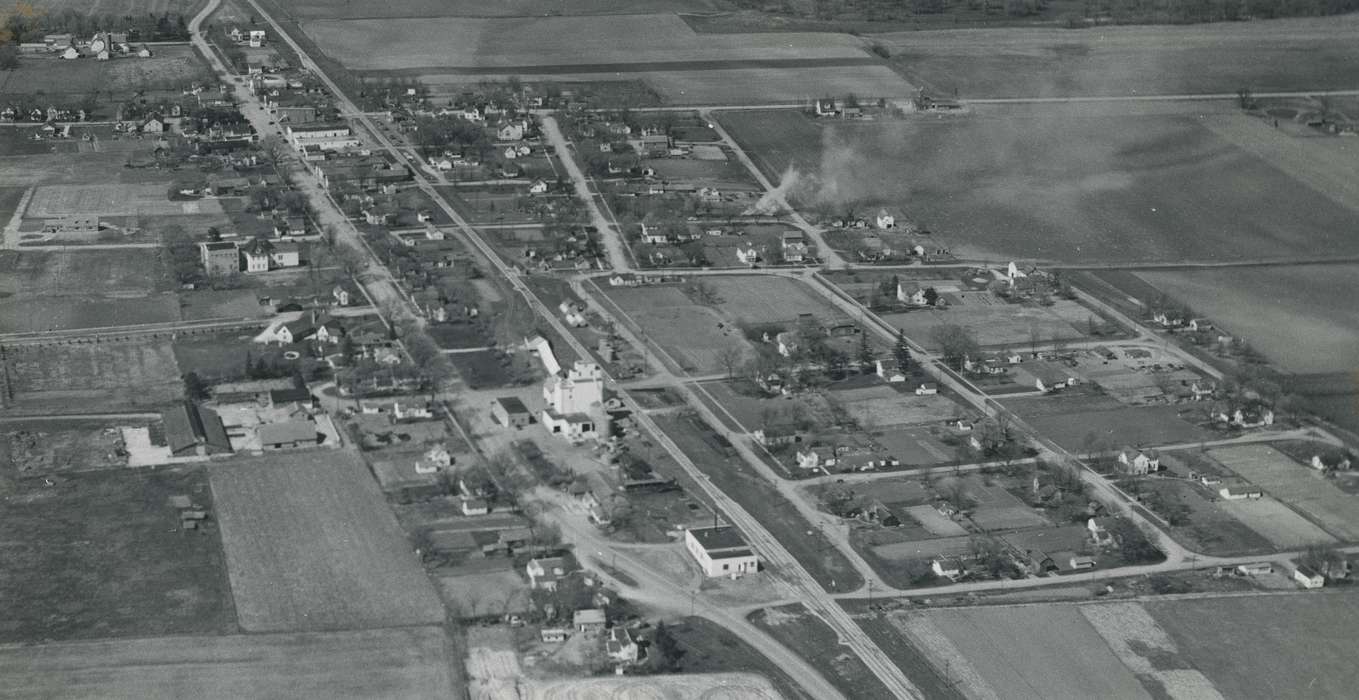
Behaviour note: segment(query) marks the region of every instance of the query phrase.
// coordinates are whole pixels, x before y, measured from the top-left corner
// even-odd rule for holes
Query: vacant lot
[[[661,347],[683,372],[714,373],[723,371],[717,358],[723,348],[734,348],[747,357],[754,356],[754,349],[739,330],[714,308],[696,305],[675,286],[640,288],[608,288],[602,296],[612,302],[642,329],[646,337]]]
[[[868,387],[830,392],[828,396],[838,404],[862,426],[870,430],[907,425],[936,424],[963,413],[962,407],[946,397],[938,394],[920,396],[899,391],[888,385],[876,385]]]
[[[1359,48],[1353,40],[1359,21],[1352,16],[1186,26],[1103,27],[1088,33],[1057,28],[1020,28],[911,32],[877,35],[873,39],[893,48],[895,66],[913,81],[938,94],[972,97],[1026,97],[1205,93],[1232,93],[1244,85],[1258,91],[1336,89],[1352,87],[1349,77],[1359,56]]]
[[[231,583],[242,628],[251,631],[308,631],[441,623],[444,618],[443,608],[377,487],[359,459],[348,452],[327,450],[283,454],[213,467],[211,481],[217,497]]]
[[[278,634],[213,637],[163,637],[0,648],[0,675],[7,679],[2,694],[13,697],[124,698],[321,698],[418,698],[451,697],[460,686],[444,633],[440,627],[411,628],[303,634]]]
[[[749,644],[725,628],[699,617],[687,617],[673,623],[667,623],[667,628],[685,653],[680,659],[681,671],[688,673],[740,672],[745,674],[758,673],[772,683],[781,695],[789,700],[802,700],[809,697],[801,688],[792,681],[782,669]]]
[[[720,117],[768,175],[780,177],[789,166],[801,174],[793,195],[802,205],[838,207],[849,201],[902,207],[911,221],[931,228],[954,253],[1086,262],[1284,258],[1320,248],[1341,255],[1359,252],[1359,240],[1343,233],[1359,226],[1359,214],[1212,131],[1191,115],[1092,116],[1056,107],[995,111],[986,116],[852,123],[818,123],[796,112],[739,112]],[[1252,138],[1291,141],[1295,138],[1267,128]]]
[[[1149,698],[1135,676],[1122,664],[1076,607],[1070,606],[983,608],[941,610],[928,613],[929,621],[952,645],[992,697],[1015,698]],[[970,675],[964,666],[957,671],[960,675]]]
[[[234,628],[231,599],[225,583],[221,545],[213,524],[213,497],[201,468],[82,473],[48,481],[41,477],[10,482],[0,514],[0,529],[5,533],[4,566],[0,568],[0,597],[8,603],[0,608],[0,642],[28,642],[99,637],[183,634],[218,634]],[[210,512],[209,527],[198,531],[181,531],[178,510],[167,501],[172,496],[188,496],[194,505]]]
[[[6,421],[0,435],[0,474],[47,474],[55,472],[84,471],[125,467],[128,461],[120,451],[124,448],[120,427],[144,427],[152,423],[152,418],[107,421],[97,420],[56,420]]]
[[[823,324],[844,323],[850,320],[801,280],[763,275],[740,276],[723,276],[703,279],[702,284],[713,290],[722,301],[718,305],[724,314],[735,321],[754,324],[769,323],[793,323],[801,313],[810,313]]]
[[[1177,644],[1181,661],[1208,676],[1224,698],[1348,697],[1359,682],[1359,669],[1353,663],[1353,631],[1359,622],[1359,597],[1350,592],[1324,595],[1288,595],[1269,598],[1267,606],[1251,597],[1149,602],[1142,605]]]
[[[732,428],[750,432],[763,427],[766,423],[775,424],[788,420],[787,416],[799,414],[819,424],[827,424],[832,420],[830,407],[825,397],[818,393],[809,393],[793,397],[768,398],[739,393],[730,382],[708,382],[701,385],[702,391],[721,405],[715,411],[720,416],[728,416],[737,422]],[[743,388],[754,389],[754,384],[742,381]]]
[[[847,35],[823,34],[696,35],[678,16],[633,14],[605,17],[541,17],[532,19],[438,18],[360,20],[319,20],[306,23],[305,32],[327,53],[353,70],[380,70],[452,67],[463,68],[529,68],[523,72],[532,73],[534,67],[607,64],[635,65],[639,60],[652,63],[865,58],[861,42]]]
[[[7,348],[3,360],[13,394],[12,401],[4,402],[8,407],[25,412],[82,413],[155,409],[182,396],[182,385],[174,354],[168,342],[132,339],[73,345],[12,346]]]
[[[1092,444],[1103,444],[1107,450],[1120,445],[1171,444],[1194,442],[1209,438],[1214,433],[1180,418],[1176,406],[1125,406],[1112,399],[1089,399],[1082,397],[1047,396],[1008,400],[1003,402],[1034,428],[1066,449],[1078,453],[1088,453]]]
[[[1316,472],[1305,467],[1271,446],[1265,445],[1251,445],[1211,449],[1210,456],[1239,475],[1262,488],[1266,493],[1302,512],[1333,534],[1345,540],[1359,540],[1359,498],[1344,492]]]
[[[1220,502],[1221,509],[1253,531],[1258,533],[1279,549],[1296,549],[1315,544],[1327,544],[1335,541],[1334,537],[1275,498],[1267,495],[1261,499]]]
[[[1006,303],[987,294],[966,294],[961,304],[940,310],[928,309],[902,313],[880,315],[884,322],[905,332],[908,337],[932,349],[938,348],[933,338],[934,329],[942,325],[953,324],[963,326],[971,330],[979,343],[984,346],[1016,345],[1029,342],[1037,332],[1040,342],[1081,339],[1085,336],[1081,329],[1049,308],[1035,305]],[[1073,302],[1061,300],[1060,304],[1083,308]]]
[[[167,282],[158,256],[151,250],[99,250],[75,252],[0,252],[0,298],[7,301],[0,305],[0,332],[23,332],[128,325],[179,320],[178,305],[174,295],[161,292]]]
[[[872,672],[854,652],[841,644],[837,634],[818,618],[812,615],[800,603],[788,606],[758,610],[749,616],[752,622],[821,670],[826,679],[848,698],[889,698],[893,697]]]
[[[54,218],[73,215],[119,216],[148,215],[215,214],[222,212],[217,200],[177,202],[168,200],[167,187],[150,184],[138,185],[93,184],[89,185],[53,185],[36,187],[24,215],[30,218]]]
[[[111,61],[80,60],[63,60],[55,56],[23,57],[17,70],[0,72],[0,94],[45,94],[80,95],[97,94],[102,98],[109,92],[129,92],[148,89],[174,89],[193,81],[203,79],[209,75],[207,67],[189,46],[153,46],[155,54],[152,58],[121,57]],[[112,107],[105,105],[102,109],[112,115]]]
[[[1136,276],[1185,304],[1233,336],[1242,337],[1284,371],[1301,373],[1350,372],[1359,367],[1359,308],[1348,295],[1339,292],[1359,276],[1359,265],[1311,265],[1186,271],[1140,272]]]
[[[1217,500],[1210,489],[1195,482],[1179,479],[1156,479],[1139,480],[1137,490],[1155,493],[1168,505],[1179,505],[1188,509],[1187,522],[1169,529],[1175,539],[1197,552],[1221,556],[1269,551],[1280,542],[1273,537],[1269,537],[1247,526],[1246,521],[1250,518],[1242,513],[1246,510],[1258,510],[1259,502],[1229,502]],[[1231,512],[1237,504],[1243,506]],[[1289,511],[1287,515],[1297,516]]]

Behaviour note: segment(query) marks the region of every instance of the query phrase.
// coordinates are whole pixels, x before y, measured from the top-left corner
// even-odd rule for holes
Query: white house
[[[956,579],[962,575],[963,571],[963,566],[959,559],[952,557],[945,558],[936,558],[931,563],[931,569],[936,576],[943,578]]]
[[[1145,451],[1125,446],[1120,452],[1117,458],[1119,464],[1123,466],[1125,472],[1131,475],[1143,475],[1160,470],[1159,454],[1153,451]]]
[[[626,629],[622,627],[617,626],[608,630],[605,640],[605,648],[606,654],[610,660],[616,663],[632,663],[637,661],[639,652],[638,646]]]
[[[890,229],[895,228],[895,217],[884,209],[880,209],[875,218],[875,224],[878,229]]]
[[[923,382],[917,386],[914,393],[919,396],[932,395],[938,395],[938,385],[933,382]]]
[[[453,463],[453,458],[443,444],[436,444],[424,453],[421,459],[416,462],[415,470],[417,474],[433,474],[451,467]]]
[[[1322,588],[1325,584],[1325,577],[1304,564],[1299,564],[1294,570],[1293,577],[1303,588],[1312,589]]]
[[[741,264],[750,265],[757,264],[760,260],[760,256],[758,251],[753,245],[746,249],[739,246],[736,249],[736,256]]]
[[[496,136],[499,141],[518,141],[524,138],[524,125],[521,123],[513,122],[502,125],[497,129]]]
[[[667,243],[669,239],[666,233],[658,229],[652,227],[648,227],[646,223],[641,223],[641,239],[643,243],[656,244],[658,245]]]
[[[547,182],[541,179],[538,179],[531,183],[528,190],[529,194],[545,194],[548,190],[548,186]]]
[[[1273,573],[1273,565],[1269,562],[1258,562],[1256,563],[1249,563],[1238,565],[1235,570],[1239,575],[1246,576],[1251,576],[1264,575]]]
[[[1075,378],[1056,366],[1044,361],[1033,361],[1018,364],[1014,372],[1014,380],[1016,384],[1034,386],[1038,391],[1047,392],[1055,391],[1075,384]]]
[[[808,447],[804,449],[799,449],[796,454],[797,463],[800,468],[807,469],[814,469],[835,466],[837,461],[834,449],[829,447]]]
[[[604,611],[596,608],[576,610],[573,615],[573,626],[582,633],[600,633],[604,631],[607,619]]]
[[[558,580],[565,576],[565,562],[561,557],[541,558],[531,558],[526,567],[526,572],[530,581],[530,588],[552,591],[557,589]]]
[[[925,291],[919,284],[912,282],[899,282],[898,285],[896,295],[899,302],[914,305],[926,305],[928,301]]]
[[[1085,556],[1072,556],[1069,560],[1069,568],[1073,570],[1086,570],[1095,568],[1097,562],[1093,557]]]
[[[1109,531],[1109,527],[1113,524],[1112,518],[1102,517],[1094,517],[1087,520],[1087,529],[1096,545],[1107,545],[1113,543],[1113,538]]]
[[[735,576],[758,571],[758,558],[736,529],[730,526],[708,527],[687,529],[685,535],[685,547],[707,577]]]
[[[253,48],[258,48],[262,47],[265,40],[266,32],[262,29],[251,29],[248,33],[248,45]]]
[[[875,359],[875,373],[886,382],[893,383],[898,383],[905,382],[907,378],[906,374],[900,367],[895,357]]]

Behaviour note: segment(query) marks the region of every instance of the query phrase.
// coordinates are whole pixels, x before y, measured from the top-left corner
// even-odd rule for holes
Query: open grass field
[[[829,392],[828,396],[846,410],[860,425],[876,429],[900,426],[941,423],[962,410],[960,406],[945,396],[939,394],[920,396],[899,391],[888,385],[881,384],[867,387]]]
[[[837,634],[818,618],[812,615],[800,604],[757,610],[748,617],[752,622],[818,668],[826,679],[848,698],[892,698],[891,694],[855,653],[841,645]]]
[[[93,184],[89,185],[61,185],[41,186],[35,189],[24,214],[29,218],[54,218],[75,215],[118,216],[148,215],[221,214],[221,208],[217,200],[200,200],[177,202],[169,200],[166,187],[152,184],[139,185],[123,184]]]
[[[210,76],[210,70],[189,46],[154,46],[155,55],[151,58],[121,57],[111,61],[79,60],[63,60],[54,56],[24,56],[17,70],[0,72],[0,94],[56,94],[85,96],[89,94],[128,93],[144,89],[172,89]]]
[[[930,348],[935,348],[932,331],[940,325],[955,324],[970,328],[981,346],[1001,346],[1028,343],[1035,329],[1045,343],[1054,339],[1077,340],[1086,337],[1079,327],[1047,307],[1023,304],[1007,304],[988,295],[964,295],[963,303],[941,310],[929,309],[893,314],[879,314],[883,321],[896,328],[902,329],[908,337]],[[1058,303],[1080,307],[1072,301]]]
[[[626,14],[603,18],[562,16],[525,19],[472,18],[432,18],[361,20],[312,20],[303,25],[308,36],[329,55],[354,70],[388,70],[438,68],[516,68],[549,67],[583,65],[702,62],[865,58],[862,41],[848,35],[816,34],[699,35],[674,14]]]
[[[1210,93],[1231,93],[1245,85],[1256,91],[1338,89],[1352,88],[1353,67],[1359,62],[1359,48],[1352,39],[1359,28],[1359,17],[1344,16],[1185,26],[1102,27],[1081,32],[1058,28],[1019,28],[908,32],[874,35],[872,39],[892,49],[894,65],[910,80],[937,94],[975,98]]]
[[[1223,501],[1219,503],[1221,509],[1251,530],[1266,538],[1274,547],[1281,549],[1297,549],[1312,545],[1333,543],[1337,539],[1274,497],[1267,495],[1257,500]]]
[[[148,249],[66,252],[0,251],[0,300],[0,332],[24,332],[57,329],[102,327],[179,320],[178,304],[173,294],[163,293],[167,280],[157,255]]]
[[[357,3],[334,0],[278,0],[288,13],[301,19],[349,19],[457,17],[526,17],[628,14],[637,13],[705,12],[727,10],[729,5],[721,0],[507,0],[490,4],[477,0],[393,0],[382,3]]]
[[[667,627],[685,653],[681,659],[681,670],[686,673],[705,673],[740,672],[745,674],[758,673],[770,682],[781,695],[789,700],[809,700],[809,696],[787,676],[785,672],[748,643],[726,629],[703,618],[687,617],[673,623],[667,622]]]
[[[1180,418],[1176,406],[1125,406],[1112,399],[1089,399],[1082,397],[1043,396],[1002,401],[1037,430],[1067,449],[1079,453],[1088,452],[1088,436],[1093,436],[1107,445],[1166,445],[1199,441],[1212,436],[1212,432]]]
[[[1349,372],[1359,371],[1359,307],[1342,291],[1359,276],[1359,265],[1309,265],[1301,266],[1138,272],[1137,276],[1181,302],[1190,305],[1197,314],[1211,318],[1216,325],[1232,335],[1246,339],[1282,371],[1302,373]]]
[[[725,315],[735,321],[754,324],[767,323],[793,323],[801,313],[811,313],[821,324],[843,323],[850,322],[848,318],[802,281],[783,277],[764,275],[723,275],[704,279],[703,283],[712,289],[722,301],[718,306]]]
[[[183,386],[172,348],[164,341],[134,339],[74,345],[29,346],[17,345],[7,348],[3,359],[14,400],[4,402],[7,408],[27,413],[83,413],[156,409],[182,397]]]
[[[1209,500],[1211,492],[1202,485],[1182,479],[1145,479],[1138,483],[1138,488],[1158,494],[1166,503],[1182,505],[1188,508],[1188,523],[1170,528],[1173,537],[1194,551],[1219,556],[1271,551],[1278,543],[1275,539],[1249,528],[1240,512],[1233,513],[1231,506],[1244,503]]]
[[[1122,664],[1076,607],[1066,606],[939,609],[928,613],[930,624],[947,639],[980,679],[980,686],[990,692],[984,696],[1010,698],[1150,698],[1132,673]],[[969,673],[964,666],[957,671],[961,676]]]
[[[682,371],[698,373],[715,373],[721,371],[718,355],[725,347],[737,348],[746,357],[754,357],[754,349],[738,329],[713,308],[696,305],[676,287],[657,286],[642,288],[607,288],[603,296],[619,308],[636,324],[640,326],[647,337],[664,349]]]
[[[84,638],[181,634],[220,634],[234,629],[231,598],[227,588],[220,540],[210,520],[208,528],[198,531],[181,531],[178,511],[168,501],[169,496],[184,495],[213,515],[213,496],[201,468],[124,471],[101,471],[66,475],[49,486],[42,477],[10,481],[0,513],[0,528],[4,533],[4,566],[0,568],[0,595],[7,603],[0,607],[0,642],[34,642]],[[5,691],[15,688],[9,673],[0,672],[6,678]]]
[[[765,421],[767,411],[771,416],[776,412],[800,411],[810,420],[822,424],[828,424],[832,419],[830,406],[823,394],[811,393],[792,397],[768,398],[738,393],[729,382],[707,382],[702,385],[702,390],[721,405],[717,412],[719,416],[729,415],[739,423],[739,428],[749,432],[760,428]]]
[[[823,536],[819,534],[773,486],[769,484],[738,456],[726,456],[709,442],[711,430],[699,420],[671,415],[655,416],[657,424],[695,463],[714,483],[761,523],[826,590],[835,592],[856,590],[862,583],[862,579],[848,560]]]
[[[1268,494],[1300,511],[1334,535],[1345,540],[1359,540],[1359,497],[1344,492],[1313,470],[1305,467],[1270,445],[1245,445],[1211,449],[1207,454],[1242,477],[1262,488]]]
[[[1322,595],[1287,595],[1271,597],[1266,605],[1254,597],[1231,597],[1142,603],[1144,608],[1177,646],[1180,665],[1195,668],[1208,677],[1224,698],[1347,697],[1359,683],[1359,670],[1353,663],[1353,631],[1359,622],[1359,597],[1349,591]]]
[[[6,697],[124,698],[167,699],[188,697],[226,700],[232,698],[420,698],[451,697],[462,688],[444,631],[438,627],[407,628],[324,633],[142,638],[42,645],[0,647],[0,675],[7,680],[0,694]]]
[[[202,0],[32,0],[28,3],[44,14],[57,14],[70,9],[88,15],[105,15],[122,16],[148,13],[158,15],[168,13],[189,16],[204,4]]]
[[[210,478],[218,506],[232,589],[242,629],[253,632],[284,631],[312,631],[442,623],[444,608],[370,475],[357,457],[345,451],[319,451],[284,453],[213,467]]]
[[[1304,141],[1259,123],[1249,134],[1228,139],[1190,115],[1082,115],[1079,110],[1045,106],[1041,109],[993,110],[986,114],[946,119],[919,118],[851,124],[819,124],[796,112],[742,112],[719,117],[768,175],[779,178],[791,165],[801,176],[791,192],[801,205],[837,207],[848,201],[901,207],[912,222],[929,227],[955,253],[1000,259],[1015,257],[1075,262],[1276,259],[1294,257],[1301,250],[1327,250],[1339,255],[1359,253],[1359,240],[1344,233],[1359,226],[1359,212],[1336,201],[1344,186],[1305,182],[1258,154],[1267,150],[1237,145],[1250,140],[1285,143]]]

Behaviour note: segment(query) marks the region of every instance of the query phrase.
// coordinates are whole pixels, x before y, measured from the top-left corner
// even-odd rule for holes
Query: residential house
[[[1117,461],[1128,475],[1143,475],[1160,470],[1159,455],[1154,451],[1147,451],[1126,447],[1119,451]]]
[[[781,239],[781,244],[784,261],[792,263],[800,263],[805,261],[807,257],[809,249],[805,242],[802,232],[798,231],[790,231],[782,234]]]
[[[594,608],[586,609],[576,610],[573,615],[573,627],[580,632],[588,634],[596,634],[601,633],[605,630],[606,622],[605,611]]]
[[[820,117],[835,116],[840,114],[834,99],[826,98],[828,99],[816,99],[814,107],[816,116]]]
[[[730,526],[716,526],[700,528],[691,528],[685,531],[685,548],[699,565],[704,574],[709,577],[734,576],[758,571],[758,558],[736,529]]]
[[[529,194],[534,195],[543,194],[547,193],[549,188],[547,182],[541,179],[537,179],[531,183],[528,189]]]
[[[1244,576],[1250,576],[1265,575],[1273,573],[1274,568],[1272,562],[1257,562],[1255,563],[1249,563],[1238,565],[1236,569],[1237,574]]]
[[[559,580],[566,575],[565,560],[560,557],[541,558],[531,558],[525,568],[532,589],[555,591]]]
[[[928,298],[923,287],[916,282],[904,281],[900,281],[898,284],[896,295],[899,302],[918,306],[923,306],[928,304]]]
[[[937,384],[933,382],[921,382],[915,389],[914,393],[919,396],[930,395],[937,395],[939,390]]]
[[[222,421],[216,412],[191,401],[178,402],[161,414],[166,443],[174,457],[195,456],[207,456],[215,454],[231,454],[233,450]]]
[[[525,128],[523,122],[512,122],[501,125],[496,132],[496,137],[498,141],[521,141],[524,137]]]
[[[891,229],[895,228],[895,217],[884,209],[880,209],[875,218],[875,224],[877,229]]]
[[[1309,463],[1310,467],[1319,471],[1348,471],[1351,466],[1350,460],[1346,455],[1332,456],[1324,458],[1318,454],[1314,454]]]
[[[566,641],[569,637],[569,630],[557,627],[543,627],[540,631],[540,638],[543,643],[561,643]]]
[[[803,469],[812,469],[834,467],[837,462],[837,456],[833,447],[817,446],[798,450],[795,456],[799,467]]]
[[[735,251],[736,256],[740,264],[749,265],[754,265],[761,261],[761,257],[759,252],[752,244],[751,246],[744,248],[738,245]]]
[[[1036,360],[1021,363],[1015,367],[1013,376],[1016,384],[1031,386],[1042,392],[1050,392],[1073,386],[1076,382],[1075,378],[1054,364],[1040,360]]]
[[[631,273],[613,274],[609,279],[610,286],[621,287],[630,287],[641,286],[644,282],[643,278]]]
[[[906,381],[908,377],[907,373],[900,366],[895,357],[875,359],[875,373],[886,382],[893,383],[901,383]]]
[[[607,657],[613,662],[621,664],[637,662],[639,651],[639,647],[626,629],[619,625],[609,629],[605,639],[605,649]]]
[[[307,233],[305,218],[298,216],[290,216],[280,219],[276,219],[274,223],[274,232],[276,236],[281,238],[289,236],[303,236]]]
[[[669,242],[669,235],[657,227],[650,227],[645,223],[641,223],[641,242],[656,245],[661,245]]]
[[[1069,560],[1069,568],[1073,570],[1088,570],[1096,567],[1097,563],[1095,558],[1088,556],[1072,556]]]
[[[415,473],[422,475],[434,474],[452,467],[454,459],[443,444],[435,444],[429,448],[415,464]]]
[[[961,561],[957,557],[934,558],[931,563],[931,569],[936,576],[953,580],[958,579],[964,573],[964,568]]]
[[[493,418],[501,425],[517,429],[526,427],[532,423],[532,414],[522,401],[516,397],[511,396],[507,397],[498,397],[493,401],[491,410]]]
[[[1114,519],[1107,517],[1092,517],[1087,520],[1087,529],[1095,544],[1101,546],[1113,544],[1113,537],[1109,530],[1114,524]]]
[[[793,444],[800,442],[803,436],[792,426],[771,426],[757,429],[751,434],[756,443],[766,447],[772,447]]]

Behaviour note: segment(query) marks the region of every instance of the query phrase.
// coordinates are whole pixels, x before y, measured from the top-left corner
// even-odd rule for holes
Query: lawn
[[[218,501],[228,569],[242,629],[253,632],[284,631],[311,631],[441,623],[445,618],[442,604],[364,464],[351,453],[332,450],[315,450],[274,455],[212,467],[211,482]]]
[[[7,405],[25,412],[84,413],[105,411],[154,410],[181,397],[183,389],[174,354],[168,342],[135,338],[86,344],[14,345],[7,347],[4,360],[13,395]]]
[[[203,337],[182,337],[173,343],[173,351],[181,373],[196,372],[199,376],[212,381],[225,381],[244,378],[247,360],[264,358],[273,363],[287,362],[283,357],[283,349],[277,346],[265,346],[251,341],[256,329],[239,336],[232,336],[225,333]]]
[[[456,663],[450,663],[450,643],[440,626],[321,633],[142,638],[0,648],[0,675],[6,679],[5,694],[17,697],[108,697],[154,699],[192,698],[420,698],[453,697],[463,686]]]
[[[697,418],[659,415],[654,418],[660,427],[711,480],[713,484],[738,503],[745,511],[758,520],[823,587],[832,592],[855,590],[863,581],[851,564],[824,536],[817,534],[811,525],[769,484],[738,456],[727,456],[710,442],[714,432]]]
[[[1212,449],[1207,453],[1215,460],[1264,490],[1267,494],[1300,511],[1325,529],[1344,540],[1359,540],[1359,500],[1341,490],[1314,470],[1305,467],[1283,453],[1268,445],[1248,445]]]
[[[893,698],[892,694],[854,652],[841,644],[837,634],[818,618],[810,614],[802,604],[757,610],[749,615],[749,620],[819,669],[829,682],[849,698]]]
[[[1300,250],[1328,250],[1337,255],[1359,253],[1359,240],[1344,233],[1359,226],[1359,213],[1322,194],[1317,185],[1340,192],[1344,184],[1319,185],[1321,177],[1301,179],[1302,168],[1282,169],[1280,156],[1253,143],[1292,144],[1303,141],[1257,122],[1246,127],[1218,128],[1215,119],[1231,123],[1237,116],[1083,114],[1074,108],[1048,107],[1019,110],[996,109],[982,115],[943,119],[912,118],[858,123],[818,123],[798,112],[736,112],[719,116],[767,175],[779,178],[791,165],[800,176],[792,195],[803,207],[836,209],[851,201],[864,208],[883,204],[904,209],[910,221],[930,228],[953,253],[999,260],[1011,257],[1078,262],[1229,260],[1290,257]]]
[[[1209,677],[1224,698],[1348,697],[1359,684],[1359,669],[1353,662],[1353,633],[1359,622],[1359,598],[1349,592],[1318,596],[1306,595],[1272,597],[1265,606],[1255,597],[1240,597],[1143,603],[1143,607],[1178,645],[1181,660]]]
[[[937,349],[933,330],[944,325],[960,325],[971,330],[978,343],[983,346],[1013,346],[1029,343],[1036,332],[1042,343],[1056,340],[1078,340],[1085,337],[1083,329],[1051,308],[1032,304],[1010,304],[986,294],[960,295],[964,302],[941,309],[929,309],[879,315],[886,324],[904,331],[906,336],[930,349]],[[1059,301],[1068,316],[1085,310],[1074,302]],[[1094,313],[1085,311],[1088,317]]]
[[[1359,276],[1359,265],[1308,265],[1300,266],[1145,272],[1136,273],[1142,280],[1193,309],[1196,314],[1206,316],[1227,333],[1247,340],[1283,371],[1303,373],[1352,372],[1359,367],[1359,309],[1346,294],[1338,293]]]
[[[1233,93],[1244,85],[1256,91],[1336,89],[1347,88],[1359,51],[1352,39],[1359,26],[1359,17],[1345,16],[1184,26],[1103,27],[1085,32],[1053,27],[906,32],[876,35],[873,40],[892,48],[894,65],[910,80],[938,95],[969,97],[1027,97],[1204,93]]]
[[[1180,418],[1176,406],[1125,406],[1110,398],[1046,396],[1005,400],[1004,404],[1037,430],[1066,449],[1076,453],[1089,452],[1092,438],[1109,450],[1125,445],[1164,445],[1195,442],[1210,438],[1214,433]]]
[[[214,523],[214,499],[203,470],[196,468],[88,472],[51,479],[36,478],[7,481],[0,522],[5,535],[5,565],[0,568],[0,595],[7,603],[0,611],[0,642],[28,642],[120,636],[143,636],[181,634],[220,634],[235,629],[232,602],[226,583],[221,545]],[[179,511],[167,501],[173,495],[189,496],[194,505],[210,512],[208,526],[201,531],[180,530]]]
[[[703,374],[723,371],[718,357],[724,348],[734,348],[746,357],[754,356],[754,348],[737,328],[713,307],[696,305],[675,286],[651,286],[640,288],[607,288],[600,296],[621,311],[634,328],[640,326],[645,338],[664,350],[666,359],[672,360],[680,371]]]
[[[756,673],[768,679],[783,697],[789,700],[810,700],[808,695],[778,666],[742,639],[724,628],[703,618],[687,617],[666,625],[683,653],[679,663],[679,670],[684,673],[710,673],[731,672]]]

